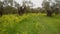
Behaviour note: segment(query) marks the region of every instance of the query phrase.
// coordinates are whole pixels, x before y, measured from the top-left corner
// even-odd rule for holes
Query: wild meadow
[[[48,17],[44,14],[41,14],[37,13],[39,14],[34,13],[32,14],[25,14],[21,16],[17,15],[4,15],[1,17],[0,18],[0,34],[60,34],[60,15],[55,15],[52,17]]]

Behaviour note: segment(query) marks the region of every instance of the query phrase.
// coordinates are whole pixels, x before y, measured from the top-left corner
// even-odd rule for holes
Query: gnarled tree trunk
[[[53,12],[51,10],[47,10],[47,16],[50,16],[51,17]]]
[[[25,13],[25,9],[27,8],[23,7],[19,7],[18,10],[19,15],[23,15]]]
[[[0,16],[4,15],[3,14],[3,5],[1,5],[0,8]]]

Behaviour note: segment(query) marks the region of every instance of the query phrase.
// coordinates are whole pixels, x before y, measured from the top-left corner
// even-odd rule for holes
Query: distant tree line
[[[23,15],[25,13],[46,13],[47,16],[52,16],[52,14],[56,14],[56,15],[60,14],[60,1],[58,0],[54,0],[52,1],[53,0],[49,0],[47,1],[48,0],[43,0],[42,4],[42,8],[39,7],[35,8],[31,8],[34,6],[33,2],[25,0],[23,0],[22,5],[21,5],[14,0],[4,0],[2,1],[0,0],[0,16],[4,15],[5,14],[14,14]],[[53,2],[54,1],[56,2]]]

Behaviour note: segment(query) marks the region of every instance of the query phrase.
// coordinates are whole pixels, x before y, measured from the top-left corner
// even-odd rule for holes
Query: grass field
[[[60,34],[60,16],[59,15],[51,17],[48,17],[43,14],[30,14],[26,15],[26,14],[22,16],[14,15],[5,15],[1,17],[0,18],[0,34]]]

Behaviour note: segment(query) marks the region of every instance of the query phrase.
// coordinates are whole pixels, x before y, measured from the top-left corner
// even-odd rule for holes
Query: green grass
[[[0,34],[60,34],[60,16],[59,15],[51,17],[48,17],[43,14],[30,14],[26,15],[26,14],[22,16],[14,15],[5,15],[1,17],[0,18]]]

